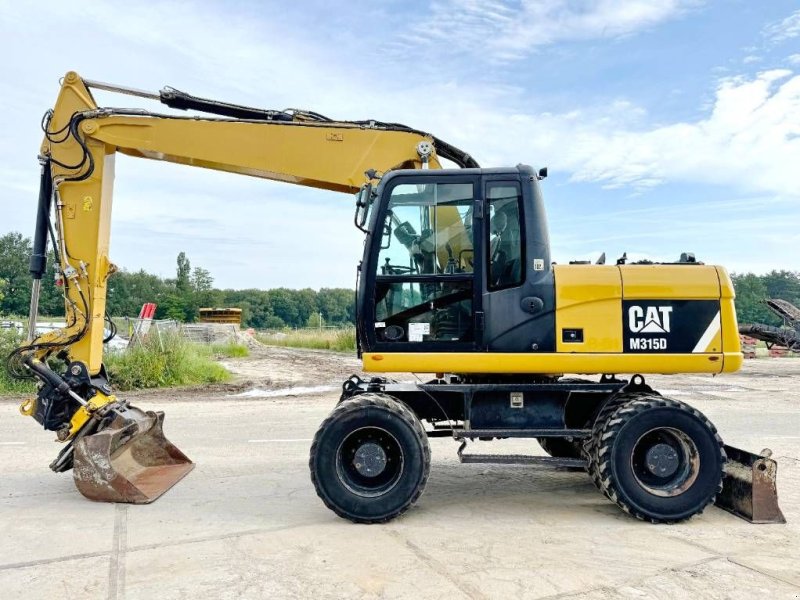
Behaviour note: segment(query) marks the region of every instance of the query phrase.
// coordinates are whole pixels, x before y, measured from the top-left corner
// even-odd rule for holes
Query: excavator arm
[[[160,432],[163,415],[144,413],[120,401],[111,393],[102,364],[107,279],[116,269],[109,256],[115,158],[118,152],[132,156],[207,168],[346,193],[358,192],[366,180],[393,169],[440,168],[440,157],[466,168],[479,166],[469,155],[428,134],[400,124],[375,121],[336,121],[314,112],[264,110],[198,98],[167,87],[157,94],[82,79],[75,71],[65,75],[56,103],[43,120],[44,139],[41,149],[42,176],[31,270],[34,279],[28,343],[11,355],[11,370],[35,374],[42,382],[37,398],[22,405],[22,413],[33,416],[68,445],[50,467],[61,472],[76,463],[75,478],[81,492],[94,499],[136,502],[153,500],[186,473],[185,467],[155,482],[149,480],[111,489],[109,481],[124,478],[109,457],[127,447],[122,441],[137,430],[143,440],[138,455],[149,454],[155,467],[191,464]],[[56,259],[56,281],[64,290],[67,327],[36,337],[35,328],[40,281],[45,273],[48,237],[52,242]],[[159,114],[137,109],[103,108],[96,103],[91,88],[149,98],[173,108],[196,111],[192,115]],[[67,361],[67,372],[61,376],[49,367],[46,359],[55,352]],[[96,486],[97,472],[104,472],[102,486]],[[74,457],[82,457],[80,470]],[[143,463],[132,467],[138,474]]]
[[[96,83],[99,89],[149,96],[177,108],[222,112],[227,117],[161,115],[138,110],[99,108],[89,90],[94,85],[71,71],[65,76],[54,110],[47,116],[41,154],[50,173],[55,201],[53,218],[58,234],[59,270],[66,288],[68,321],[72,325],[39,341],[49,344],[65,342],[71,359],[85,363],[90,374],[97,375],[101,366],[107,277],[115,270],[109,256],[109,238],[113,199],[115,153],[225,171],[346,193],[356,193],[364,183],[366,171],[384,172],[401,168],[440,168],[438,151],[464,166],[477,166],[469,156],[427,134],[397,124],[333,121],[315,113],[267,111],[203,100],[169,89],[157,95]]]

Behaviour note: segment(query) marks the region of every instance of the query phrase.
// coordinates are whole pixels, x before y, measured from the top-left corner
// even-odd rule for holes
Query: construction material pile
[[[779,327],[763,324],[742,324],[739,328],[740,334],[766,342],[768,348],[775,346],[781,346],[795,352],[800,352],[800,308],[787,301],[779,299],[769,299],[764,302],[772,311],[784,320],[784,327]]]

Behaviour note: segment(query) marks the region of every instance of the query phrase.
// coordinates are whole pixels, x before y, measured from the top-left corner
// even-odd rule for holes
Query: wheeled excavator
[[[422,494],[430,471],[429,437],[448,437],[458,442],[461,462],[545,465],[585,469],[601,493],[631,515],[654,522],[675,522],[690,518],[713,502],[754,522],[783,522],[776,498],[776,464],[767,451],[757,455],[724,444],[712,423],[694,407],[660,394],[645,382],[645,374],[732,373],[742,365],[731,280],[723,267],[701,264],[688,255],[670,264],[556,264],[552,261],[541,183],[548,171],[529,167],[481,168],[469,154],[427,133],[399,124],[373,120],[340,122],[306,110],[266,110],[200,98],[170,88],[154,93],[88,80],[71,71],[63,78],[56,104],[44,117],[40,191],[31,268],[33,283],[29,340],[9,357],[10,370],[39,379],[37,396],[24,402],[20,410],[54,433],[64,446],[50,467],[58,472],[72,468],[78,491],[94,501],[151,503],[188,473],[194,464],[162,434],[163,413],[142,411],[115,395],[102,361],[107,280],[115,271],[109,252],[115,154],[121,154],[242,174],[356,195],[354,224],[366,234],[357,280],[357,340],[366,378],[352,376],[343,383],[340,400],[315,435],[310,452],[311,479],[320,498],[335,514],[359,523],[385,522],[405,512]],[[45,273],[48,239],[55,255],[55,276],[64,293],[67,327],[38,336],[34,334],[40,281]],[[506,438],[536,439],[549,456],[464,453],[469,441]],[[191,114],[98,107],[91,89],[140,96]],[[428,373],[425,383],[402,383],[385,376],[394,373]]]

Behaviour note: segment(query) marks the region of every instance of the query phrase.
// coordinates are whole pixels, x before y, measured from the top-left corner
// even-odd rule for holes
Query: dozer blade
[[[118,416],[109,427],[97,433],[80,438],[75,444],[73,473],[76,486],[85,497],[95,501],[140,504],[153,502],[178,482],[194,468],[194,463],[166,438],[163,433],[164,412],[145,412],[132,407],[126,407],[122,416]]]
[[[752,523],[785,523],[786,521],[778,505],[776,481],[777,473],[777,462],[771,458],[772,450],[766,449],[758,455],[725,444],[724,449],[727,456],[722,492],[717,496],[716,505],[725,510]]]

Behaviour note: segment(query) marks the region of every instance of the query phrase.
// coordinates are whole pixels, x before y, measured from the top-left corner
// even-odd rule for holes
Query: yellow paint
[[[737,371],[741,366],[743,361],[734,302],[735,294],[732,282],[725,268],[717,265],[716,269],[720,284],[721,340],[723,350],[725,354],[725,372]]]
[[[619,269],[615,266],[587,265],[555,265],[554,270],[556,290],[556,352],[622,352],[622,310],[621,306],[622,286]],[[563,343],[562,338],[562,329],[584,329],[584,343]]]
[[[405,372],[436,373],[521,373],[554,374],[572,373],[577,374],[646,374],[709,373],[732,372],[741,367],[742,353],[690,354],[655,354],[605,353],[601,354],[581,353],[569,354],[543,353],[363,353],[362,358],[364,372],[400,373]]]
[[[68,322],[75,321],[73,326],[43,335],[39,341],[63,344],[87,325],[86,336],[68,347],[69,359],[84,362],[91,374],[97,374],[102,364],[102,348],[107,278],[114,268],[109,259],[109,241],[116,151],[133,156],[224,171],[347,193],[356,193],[365,181],[364,171],[371,169],[383,172],[399,168],[420,168],[422,164],[416,150],[419,141],[433,142],[430,136],[404,131],[385,131],[344,123],[322,123],[297,120],[293,122],[253,122],[208,118],[168,118],[144,115],[114,116],[96,114],[82,122],[79,128],[94,160],[94,172],[84,181],[63,181],[64,177],[80,174],[53,164],[54,183],[63,209],[63,233],[70,253],[69,264],[79,272],[70,283],[66,308]],[[97,109],[95,101],[82,79],[75,72],[68,72],[64,79],[50,124],[51,131],[57,131],[68,125],[73,115]],[[80,163],[84,152],[71,134],[61,142],[42,141],[42,153],[68,165]],[[435,153],[429,160],[429,168],[441,168]],[[84,315],[82,293],[89,304],[88,324]],[[85,264],[85,275],[79,266]]]
[[[67,439],[72,439],[73,436],[78,433],[91,418],[93,413],[102,407],[117,401],[117,398],[113,395],[108,395],[98,392],[88,403],[86,406],[81,406],[72,416],[70,423],[70,431]]]
[[[720,295],[720,286],[717,272],[715,266],[697,265],[620,265],[620,270],[624,288],[624,299],[628,300],[637,299],[718,299]]]

